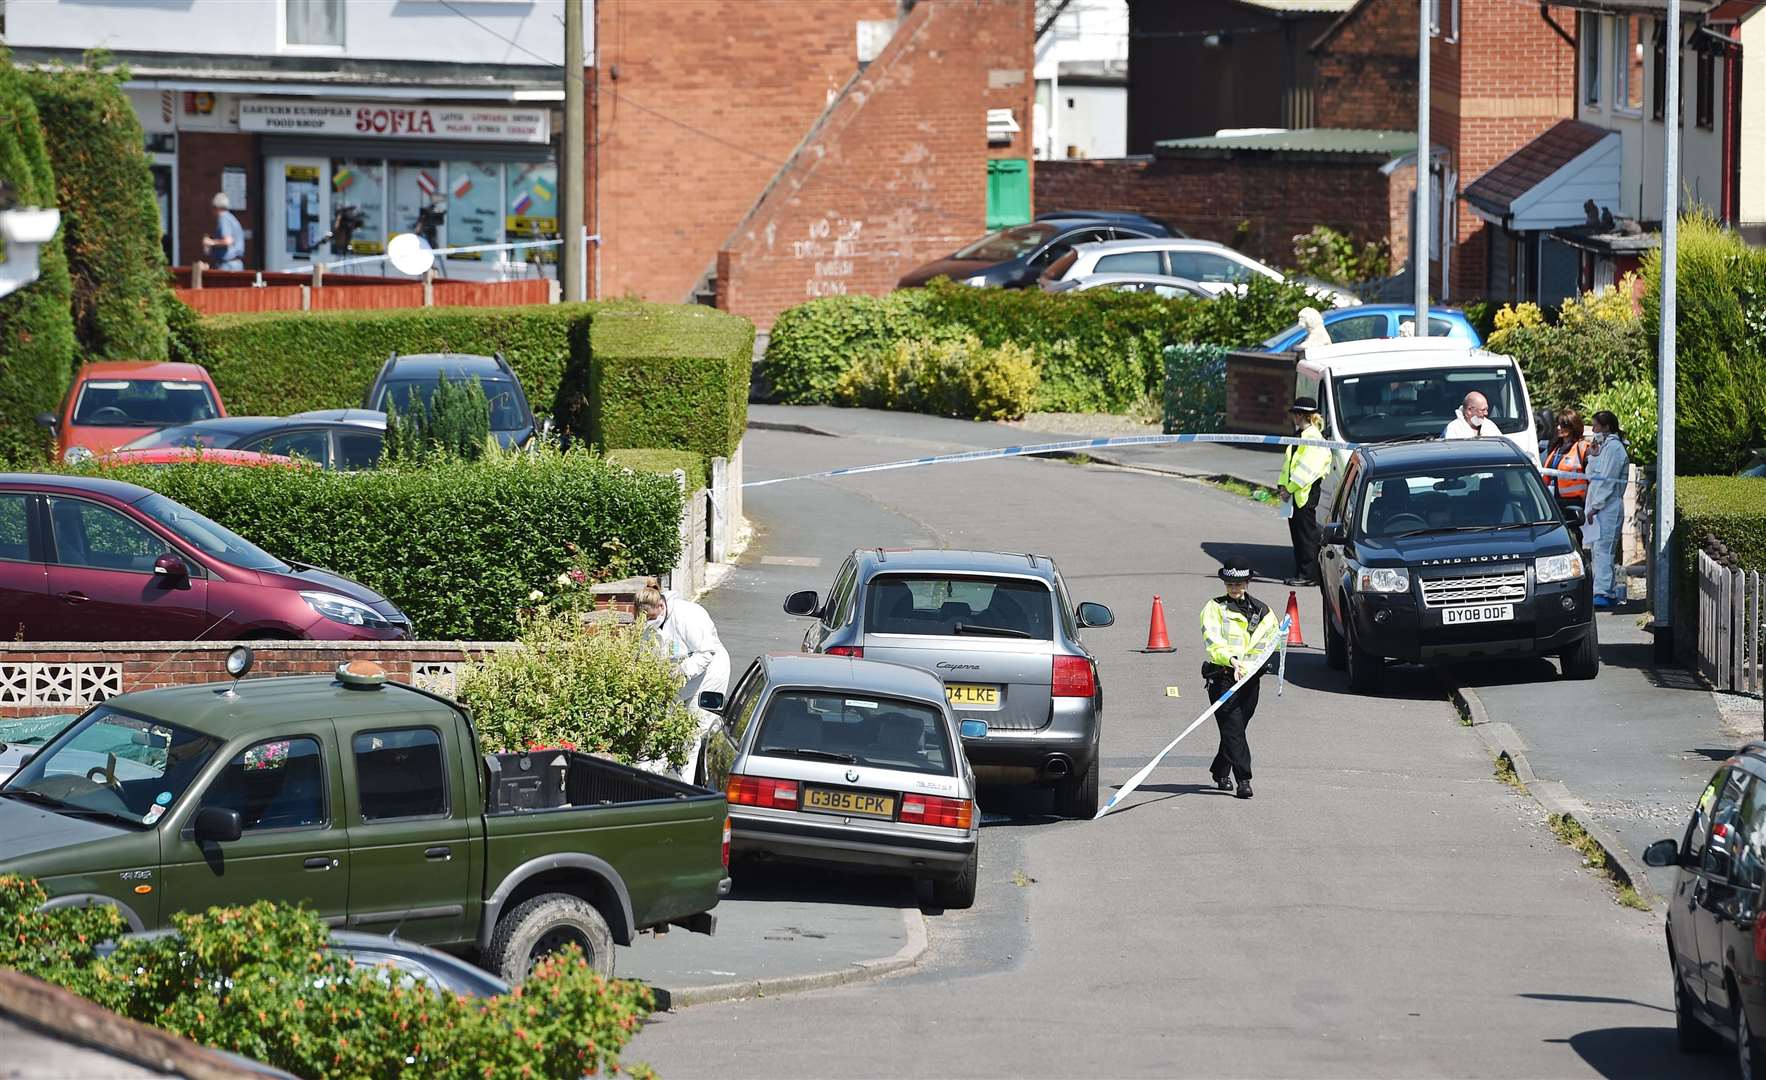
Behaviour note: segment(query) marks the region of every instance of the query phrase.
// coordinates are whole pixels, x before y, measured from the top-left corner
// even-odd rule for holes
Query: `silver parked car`
[[[825,600],[810,592],[795,593],[784,603],[787,614],[817,619],[805,635],[803,651],[890,661],[917,666],[939,677],[962,727],[964,750],[983,782],[1052,784],[1058,813],[1088,819],[1098,807],[1098,755],[1103,698],[1096,662],[1079,638],[1081,628],[1111,626],[1114,616],[1104,604],[1072,602],[1055,564],[1046,556],[977,551],[859,549],[843,563]]]
[[[961,749],[957,726],[938,678],[903,665],[840,657],[769,654],[754,661],[729,695],[704,693],[700,705],[724,717],[707,741],[703,765],[706,784],[726,791],[731,821],[731,855],[868,869],[930,880],[936,903],[945,908],[969,908],[975,899],[979,838],[973,773]]]

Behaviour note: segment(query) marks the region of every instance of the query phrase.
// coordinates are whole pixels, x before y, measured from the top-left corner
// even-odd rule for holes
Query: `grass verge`
[[[1518,792],[1525,793],[1527,789],[1515,770],[1512,760],[1505,752],[1496,756],[1494,774],[1497,779]]]
[[[1582,854],[1586,866],[1608,879],[1616,889],[1618,904],[1645,912],[1652,910],[1650,906],[1634,888],[1622,880],[1611,865],[1604,851],[1573,816],[1567,813],[1553,813],[1547,818],[1550,828],[1558,840]]]

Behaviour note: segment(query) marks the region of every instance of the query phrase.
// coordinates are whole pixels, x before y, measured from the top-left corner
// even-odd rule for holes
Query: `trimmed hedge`
[[[971,333],[985,346],[1017,345],[1034,351],[1041,379],[1033,408],[1044,411],[1124,411],[1161,390],[1164,376],[1163,346],[1175,343],[1208,343],[1230,348],[1252,346],[1294,323],[1300,308],[1317,304],[1300,285],[1257,278],[1242,297],[1232,293],[1211,301],[1105,290],[1052,294],[1037,290],[978,289],[937,280],[924,289],[901,290],[883,297],[855,296],[820,298],[782,313],[772,328],[761,374],[782,402],[798,404],[834,404],[840,376],[861,357],[878,355],[904,340],[949,341]]]
[[[1696,635],[1697,571],[1699,550],[1708,537],[1715,537],[1739,560],[1741,567],[1766,572],[1766,478],[1722,476],[1687,476],[1677,478],[1675,488],[1677,519],[1673,545],[1676,561],[1675,622],[1685,629],[1678,641]]]
[[[40,248],[38,281],[0,300],[0,461],[30,466],[42,462],[51,444],[50,436],[33,421],[38,412],[58,410],[70,380],[75,350],[67,257],[59,241]],[[43,124],[28,91],[25,76],[0,57],[0,115],[7,119],[0,127],[0,178],[10,185],[17,207],[53,207],[57,201],[55,178],[43,137]]]
[[[474,463],[446,461],[417,468],[344,472],[313,469],[251,469],[196,462],[166,467],[136,466],[107,469],[105,475],[151,488],[219,522],[279,557],[325,567],[381,592],[409,615],[419,638],[505,641],[516,634],[519,607],[532,590],[549,586],[563,571],[583,563],[564,545],[573,544],[597,568],[611,542],[645,573],[665,573],[677,560],[682,496],[670,478],[621,468],[585,451],[543,451],[537,455],[499,454]]]
[[[745,431],[755,329],[747,320],[701,306],[620,303],[601,306],[589,320],[588,407],[591,439],[600,447],[656,447],[690,450],[708,457],[731,455]]]
[[[1226,410],[1225,357],[1228,350],[1219,346],[1208,345],[1175,344],[1165,347],[1164,354],[1163,432],[1167,434],[1220,432],[1224,427]]]
[[[923,339],[899,341],[883,352],[862,354],[842,375],[836,387],[836,399],[843,405],[919,412],[943,416],[986,421],[1021,419],[1031,407],[1039,384],[1039,373],[1031,350],[1008,342],[997,346],[983,346],[973,334],[950,340]]]
[[[656,448],[615,448],[604,451],[605,458],[613,464],[638,472],[671,474],[678,468],[686,474],[690,489],[710,487],[710,466],[707,458],[691,451]]]
[[[127,74],[88,67],[29,72],[23,77],[37,106],[55,174],[72,286],[72,313],[79,346],[87,360],[164,360],[168,351],[166,307],[171,298],[150,164],[144,151],[143,131],[120,85]]]

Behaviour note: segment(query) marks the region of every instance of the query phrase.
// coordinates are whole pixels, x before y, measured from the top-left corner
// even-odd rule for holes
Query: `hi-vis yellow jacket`
[[[1229,669],[1235,661],[1245,658],[1265,644],[1269,636],[1276,632],[1278,624],[1268,606],[1247,594],[1241,601],[1235,601],[1225,594],[1212,600],[1203,607],[1200,618],[1208,665]]]
[[[1282,488],[1292,494],[1296,509],[1306,506],[1313,485],[1330,472],[1333,461],[1331,449],[1323,446],[1289,445],[1286,449],[1279,483]],[[1298,434],[1299,439],[1323,441],[1318,425],[1309,425]]]

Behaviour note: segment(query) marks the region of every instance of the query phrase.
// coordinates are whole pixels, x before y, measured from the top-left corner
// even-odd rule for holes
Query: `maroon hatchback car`
[[[165,640],[263,638],[352,640],[409,638],[410,622],[390,601],[358,583],[317,568],[284,562],[189,508],[140,486],[101,478],[42,474],[0,474],[0,637],[29,641]]]

